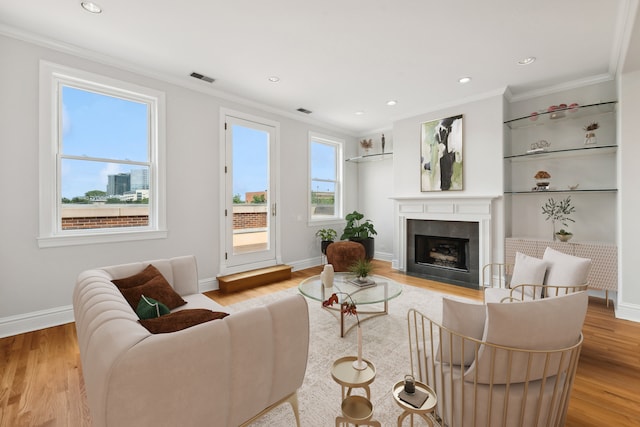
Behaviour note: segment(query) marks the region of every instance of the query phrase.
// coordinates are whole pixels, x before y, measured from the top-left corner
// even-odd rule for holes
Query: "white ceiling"
[[[147,0],[95,0],[104,10],[96,16],[81,9],[79,0],[0,0],[0,26],[4,33],[42,37],[100,54],[102,58],[148,70],[171,79],[251,101],[294,114],[299,106],[313,111],[309,117],[358,135],[391,127],[391,122],[463,101],[503,92],[507,87],[516,100],[552,87],[614,77],[632,21],[627,15],[637,6],[636,0],[326,0],[315,2],[300,0],[192,0],[188,2]],[[196,81],[188,75],[194,71],[217,79],[213,84]],[[538,59],[530,66],[517,65],[517,60],[533,55]],[[461,86],[459,77],[471,76],[473,81]],[[279,76],[279,83],[268,82],[268,76]],[[386,106],[387,100],[397,100],[397,106]]]

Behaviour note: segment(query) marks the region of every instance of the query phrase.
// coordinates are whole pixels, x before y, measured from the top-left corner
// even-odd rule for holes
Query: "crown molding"
[[[326,122],[304,116],[300,113],[296,113],[236,95],[210,87],[205,87],[203,82],[196,81],[189,77],[190,80],[161,72],[153,69],[137,65],[124,60],[60,41],[22,30],[0,23],[0,34],[5,36],[91,61],[150,78],[191,90],[241,105],[309,124],[318,127],[335,131],[348,136],[357,137],[360,133]]]
[[[525,92],[513,95],[509,101],[512,102],[527,100],[567,90],[579,88],[595,84],[611,81],[615,79],[615,76],[605,72],[605,74],[596,75],[585,78],[562,83],[557,85],[547,87],[542,89]]]
[[[441,110],[458,107],[462,105],[484,100],[498,96],[504,96],[505,92],[508,88],[504,87],[472,96],[458,99],[454,101],[439,104],[429,107],[425,106],[425,111],[417,112],[413,114],[397,118],[393,121],[395,122],[401,121],[428,114]],[[367,135],[382,131],[390,128],[393,129],[392,125],[363,132],[362,135]]]

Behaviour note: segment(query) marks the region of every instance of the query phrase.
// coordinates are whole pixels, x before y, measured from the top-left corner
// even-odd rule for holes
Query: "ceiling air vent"
[[[302,108],[298,108],[297,111],[305,114],[310,114],[313,112],[309,110],[301,107]]]
[[[209,83],[213,83],[215,80],[215,79],[195,72],[191,72],[190,76],[204,81]]]

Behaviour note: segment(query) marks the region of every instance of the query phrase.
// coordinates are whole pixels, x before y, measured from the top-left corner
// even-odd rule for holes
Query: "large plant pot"
[[[326,250],[329,245],[333,243],[333,241],[327,241],[323,240],[322,242],[321,240],[321,250],[322,254],[326,255]]]
[[[365,239],[357,238],[351,238],[348,240],[352,241],[357,242],[363,245],[365,249],[365,255],[366,259],[370,260],[373,259],[375,251],[375,242],[374,238],[370,237],[368,238],[363,238]]]

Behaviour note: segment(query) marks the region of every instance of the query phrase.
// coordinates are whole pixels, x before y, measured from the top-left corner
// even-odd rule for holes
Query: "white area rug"
[[[374,406],[373,419],[379,421],[384,426],[396,426],[398,417],[402,412],[401,408],[396,404],[391,394],[392,386],[410,372],[407,320],[407,313],[410,308],[415,308],[434,319],[441,319],[443,294],[403,284],[403,294],[389,302],[389,314],[362,322],[363,338],[363,356],[376,366],[376,377],[371,386],[371,400]],[[310,327],[310,339],[309,358],[304,382],[298,393],[301,422],[303,427],[335,427],[335,417],[341,415],[341,386],[331,378],[331,367],[336,359],[357,354],[357,335],[355,329],[351,331],[342,339],[339,335],[339,323],[333,315],[320,307],[320,302],[307,299],[309,305]],[[285,403],[255,422],[253,426],[278,427],[295,426],[295,420],[290,405]],[[230,306],[232,312],[263,304],[281,298],[283,294],[298,293],[297,288],[287,290],[253,299]],[[414,426],[428,425],[419,417],[415,417]],[[354,389],[353,394],[364,394],[363,389]],[[347,324],[351,325],[356,319],[350,316]],[[405,426],[410,423],[405,418]],[[363,310],[371,308],[367,305]]]

